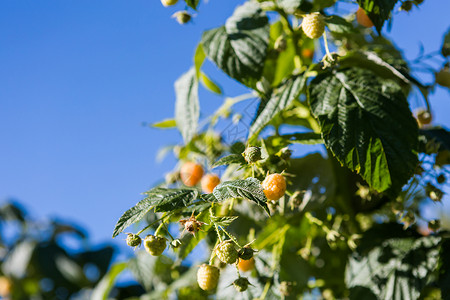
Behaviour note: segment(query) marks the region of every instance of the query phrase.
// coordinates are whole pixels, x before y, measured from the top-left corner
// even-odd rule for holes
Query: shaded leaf
[[[341,17],[336,15],[332,15],[326,19],[327,26],[330,31],[337,33],[351,33],[355,30],[352,24]]]
[[[450,30],[448,30],[444,37],[443,42],[442,49],[441,47],[441,52],[443,56],[450,56]]]
[[[175,109],[175,118],[176,124],[183,137],[185,144],[187,144],[193,137],[197,131],[199,115],[198,83],[194,68],[191,68],[188,72],[182,75],[175,83],[176,98]]]
[[[405,97],[398,86],[392,82],[383,80],[366,70],[354,68],[330,73],[321,74],[312,81],[309,97],[312,112],[318,119],[322,131],[322,135],[326,145],[343,165],[358,173],[368,182],[371,187],[380,192],[386,192],[391,196],[395,196],[412,175],[417,165],[417,144],[418,134],[417,123],[413,117]]]
[[[238,216],[227,216],[223,217],[213,216],[211,218],[213,222],[220,226],[226,227],[230,225],[234,220],[238,219]]]
[[[185,0],[186,4],[193,9],[196,10],[198,5],[200,1],[201,0]]]
[[[247,2],[237,8],[234,13],[226,22],[225,26],[207,31],[203,34],[201,43],[208,58],[212,60],[218,67],[231,77],[250,87],[255,87],[256,82],[260,79],[264,65],[269,38],[269,25],[267,16],[260,8],[258,4],[253,2]]]

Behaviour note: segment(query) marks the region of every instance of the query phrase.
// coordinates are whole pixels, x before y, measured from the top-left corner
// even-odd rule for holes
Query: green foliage
[[[218,67],[231,77],[250,87],[255,87],[256,82],[260,79],[264,64],[269,37],[269,31],[268,18],[258,5],[252,2],[246,2],[245,4],[237,8],[232,17],[229,18],[224,26],[207,31],[203,35],[201,43],[208,58],[212,60]]]
[[[313,80],[309,98],[313,114],[318,118],[322,130],[322,134],[326,144],[342,164],[357,172],[375,189],[380,192],[387,192],[394,197],[410,177],[415,169],[417,162],[417,125],[408,107],[408,103],[399,88],[395,85],[375,76],[371,72],[354,68],[320,75]]]
[[[391,40],[380,35],[383,24],[391,19],[397,0],[360,0],[356,2],[368,13],[378,32],[351,23],[352,17],[340,8],[341,0],[291,0],[263,1],[247,1],[236,9],[223,26],[204,32],[194,54],[192,69],[177,80],[175,120],[168,119],[153,125],[162,128],[178,127],[185,143],[168,147],[179,162],[159,186],[145,193],[147,197],[122,215],[114,231],[115,237],[133,223],[142,228],[137,235],[149,230],[169,241],[169,254],[155,257],[140,251],[129,262],[128,267],[145,291],[144,299],[207,299],[210,293],[217,299],[292,299],[307,298],[320,292],[323,299],[436,299],[448,296],[450,262],[446,257],[449,247],[446,219],[430,221],[430,234],[425,234],[423,224],[429,221],[420,211],[429,199],[438,204],[446,189],[450,152],[449,131],[443,128],[422,124],[420,130],[408,104],[414,91],[419,90],[424,99],[410,101],[415,106],[420,105],[433,112],[428,96],[434,85],[419,81],[411,70],[434,55],[421,55],[410,63]],[[202,70],[206,57],[231,78],[244,85],[248,93],[231,98],[226,97],[211,116],[200,116],[198,82],[202,83],[207,91],[220,95],[228,94]],[[200,263],[208,263],[222,268],[217,290],[204,292],[195,281],[197,266],[185,263],[201,251],[207,253]],[[223,267],[215,256],[216,246],[225,240],[237,250],[248,246],[255,250],[253,261],[241,261],[236,275],[236,266]],[[325,43],[306,38],[300,26],[304,14],[320,11],[326,21]],[[217,177],[205,177],[189,189],[179,180],[180,167],[187,160],[201,164],[206,173],[214,173]],[[231,284],[244,276],[251,284],[244,293],[239,293]],[[256,158],[247,163],[242,154],[247,149],[261,149]],[[265,190],[286,192],[277,200],[267,200]],[[443,59],[447,55],[448,33],[442,48]],[[196,9],[200,1],[186,1],[190,8]],[[335,53],[329,53],[329,43],[336,48]],[[239,136],[229,138],[233,131],[239,131]],[[182,178],[193,174],[180,174]]]
[[[450,30],[448,30],[448,31],[444,37],[443,43],[441,48],[441,52],[443,56],[450,56]]]

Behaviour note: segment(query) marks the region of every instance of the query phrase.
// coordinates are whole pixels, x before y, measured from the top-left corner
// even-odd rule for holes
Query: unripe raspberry
[[[166,183],[170,185],[170,184],[174,184],[176,182],[180,179],[180,175],[179,172],[170,172],[165,175],[165,179]]]
[[[141,245],[142,240],[139,236],[134,234],[130,233],[127,235],[126,241],[127,245],[131,247],[137,247]]]
[[[286,190],[286,182],[284,176],[280,174],[275,173],[267,176],[262,183],[262,185],[264,192],[266,196],[269,200],[277,200],[279,199],[285,194]]]
[[[244,277],[240,277],[234,281],[233,284],[237,291],[239,292],[243,292],[247,290],[249,283],[248,279]]]
[[[177,22],[182,25],[185,24],[191,20],[191,16],[188,12],[184,11],[179,11],[175,13],[174,13],[172,17],[176,18]]]
[[[304,32],[306,36],[312,39],[320,38],[323,34],[325,29],[325,21],[323,16],[319,13],[312,13],[304,17],[301,25]]]
[[[234,246],[234,242],[230,240],[226,240],[217,245],[215,252],[218,258],[223,262],[228,264],[232,264],[236,262],[238,258],[238,253]]]
[[[248,147],[242,154],[247,162],[250,163],[254,163],[260,160],[261,160],[261,148],[259,147]]]
[[[369,28],[374,26],[373,22],[371,20],[365,11],[365,10],[360,7],[359,7],[356,13],[356,19],[359,24],[365,27]]]
[[[435,82],[440,85],[444,87],[450,88],[450,68],[446,67],[445,67],[439,71],[439,72],[435,74]]]
[[[284,52],[282,51],[286,50],[287,44],[287,42],[284,36],[279,36],[276,40],[274,44],[274,49],[279,52]]]
[[[153,256],[157,256],[161,255],[164,251],[166,247],[166,239],[163,237],[151,235],[148,235],[144,240],[144,246],[147,252]]]
[[[169,6],[175,5],[178,1],[179,0],[161,0],[162,5],[166,7]]]
[[[202,177],[204,172],[202,166],[196,163],[192,162],[187,162],[182,165],[182,166],[180,170],[180,174],[181,180],[185,185],[190,187],[194,186],[199,183]]]
[[[422,127],[431,123],[432,119],[432,115],[428,110],[424,109],[420,109],[416,111],[417,116],[417,120],[419,127]]]
[[[199,267],[197,274],[197,280],[199,287],[203,290],[207,291],[214,290],[217,286],[220,274],[220,270],[216,267],[210,265],[204,264]]]
[[[240,249],[239,249],[238,253],[238,257],[243,260],[251,260],[249,259],[253,258],[253,253],[255,252],[251,247],[247,246]]]
[[[201,185],[203,192],[208,193],[212,193],[214,189],[220,182],[220,178],[215,174],[206,174],[201,180]]]
[[[240,271],[245,272],[249,271],[253,269],[255,265],[255,259],[252,257],[251,259],[247,260],[240,259],[238,263],[238,267]]]
[[[440,184],[442,184],[446,182],[446,176],[444,174],[440,174],[437,178],[437,182]]]

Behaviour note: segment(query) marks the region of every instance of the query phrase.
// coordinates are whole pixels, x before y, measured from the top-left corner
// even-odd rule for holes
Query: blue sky
[[[184,8],[182,4],[165,9],[158,0],[137,0],[133,1],[103,0],[90,1],[84,0],[2,0],[0,7],[0,202],[12,197],[23,203],[34,218],[57,217],[77,222],[88,229],[94,242],[109,242],[115,222],[121,214],[141,198],[140,194],[162,178],[176,164],[171,157],[158,164],[155,159],[158,149],[164,145],[179,142],[181,136],[175,131],[160,131],[142,125],[173,116],[174,100],[173,82],[192,65],[192,55],[203,30],[222,25],[240,1],[212,0],[200,6],[199,13],[192,24],[180,26],[170,17],[175,11]],[[411,13],[396,13],[391,32],[387,33],[410,59],[417,56],[422,41],[426,53],[440,49],[443,34],[450,26],[448,15],[450,4],[447,0],[426,0],[420,9],[414,8]],[[449,91],[438,87],[431,97],[436,122],[450,127],[450,120],[447,116],[450,106]],[[221,83],[227,96],[235,96],[245,90],[208,65],[206,69],[212,77]],[[200,96],[204,116],[222,103],[222,98],[202,91]],[[426,82],[432,78],[422,77]]]

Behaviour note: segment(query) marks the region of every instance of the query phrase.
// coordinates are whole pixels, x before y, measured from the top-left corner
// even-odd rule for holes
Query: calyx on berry
[[[240,277],[234,281],[233,284],[235,288],[238,292],[242,292],[246,291],[250,283],[249,282],[247,278],[243,277]]]
[[[261,148],[259,147],[254,147],[253,146],[246,148],[246,149],[242,154],[247,162],[250,163],[254,163],[260,160],[261,160]]]
[[[127,245],[131,247],[137,247],[141,245],[142,239],[137,235],[132,233],[128,233],[126,240]]]
[[[244,247],[238,250],[238,257],[243,260],[248,260],[252,258],[253,257],[253,253],[256,252],[256,251],[252,249],[252,248],[248,246],[244,246]]]
[[[190,218],[180,220],[179,222],[184,228],[183,232],[186,231],[191,234],[195,236],[195,235],[201,228],[205,223],[197,220],[194,215],[194,212],[193,212]]]
[[[186,11],[179,11],[175,13],[174,13],[172,17],[174,17],[177,21],[180,24],[184,24],[188,23],[191,19],[191,15]]]

